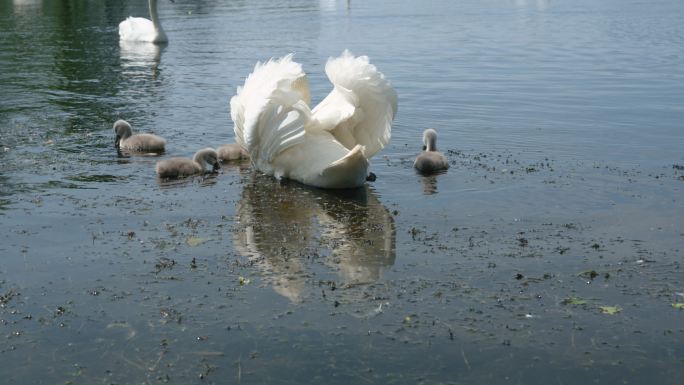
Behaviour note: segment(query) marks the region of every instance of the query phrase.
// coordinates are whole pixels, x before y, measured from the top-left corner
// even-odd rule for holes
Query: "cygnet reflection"
[[[252,261],[273,286],[276,292],[294,302],[302,301],[307,291],[307,285],[318,281],[311,277],[324,275],[315,273],[317,269],[333,270],[341,284],[361,284],[374,282],[381,278],[384,269],[394,264],[396,232],[392,216],[367,187],[348,191],[335,191],[315,189],[292,182],[279,183],[267,178],[258,177],[246,184],[236,211],[237,230],[234,234],[234,245],[237,251]]]
[[[437,176],[435,175],[428,175],[430,176],[425,176],[421,177],[421,181],[423,189],[423,194],[426,195],[432,195],[437,193],[438,192],[437,185]]]

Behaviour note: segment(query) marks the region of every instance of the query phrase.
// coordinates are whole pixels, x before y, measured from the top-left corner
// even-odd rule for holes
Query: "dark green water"
[[[116,25],[128,15],[146,16],[145,1],[0,1],[0,376],[2,384],[220,384],[237,383],[418,384],[681,384],[684,365],[684,275],[681,268],[684,244],[684,56],[684,5],[677,1],[465,1],[405,2],[287,1],[160,1],[161,18],[170,40],[165,46],[119,44]],[[248,163],[224,167],[218,175],[162,184],[154,176],[155,157],[118,157],[114,148],[113,121],[124,117],[138,130],[158,133],[168,140],[166,157],[191,155],[196,149],[233,141],[228,101],[257,61],[294,52],[308,74],[315,103],[330,90],[322,68],[326,59],[346,48],[369,57],[392,82],[400,97],[391,143],[371,163],[378,180],[357,191],[333,194],[253,174]],[[447,174],[422,178],[411,169],[423,128],[430,126],[440,131],[439,146],[452,163]]]

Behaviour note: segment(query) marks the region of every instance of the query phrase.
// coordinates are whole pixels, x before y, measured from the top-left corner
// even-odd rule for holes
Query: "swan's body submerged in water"
[[[120,40],[127,41],[147,42],[156,43],[165,43],[169,41],[160,23],[157,10],[157,0],[148,0],[149,10],[151,20],[144,18],[130,16],[119,24],[119,32]]]
[[[347,50],[340,57],[329,59],[326,65],[326,73],[335,87],[330,94],[312,110],[309,106],[310,100],[308,82],[300,64],[292,61],[292,55],[258,64],[231,100],[231,113],[237,142],[246,148],[256,169],[267,174],[295,180],[308,185],[325,188],[349,188],[358,187],[365,183],[368,172],[368,160],[388,143],[391,135],[391,125],[397,110],[397,95],[387,80],[365,56],[354,57]]]

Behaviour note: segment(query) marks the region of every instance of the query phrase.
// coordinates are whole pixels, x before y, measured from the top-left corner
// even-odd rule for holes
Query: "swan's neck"
[[[120,134],[120,140],[122,141],[132,136],[132,131],[130,126],[129,125],[125,125],[121,131]]]
[[[436,142],[436,137],[434,136],[429,136],[426,141],[426,151],[437,151]]]
[[[165,40],[165,33],[160,23],[160,22],[157,9],[157,0],[149,0],[148,5],[149,3],[149,11],[152,23],[159,36],[163,37]]]
[[[204,158],[204,154],[202,153],[196,153],[193,158],[193,161],[198,164],[199,164],[202,169],[205,170],[206,168],[206,162]]]

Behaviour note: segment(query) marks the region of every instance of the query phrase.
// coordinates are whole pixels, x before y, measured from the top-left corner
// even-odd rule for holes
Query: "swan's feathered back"
[[[132,17],[130,16],[119,24],[119,32],[120,40],[127,41],[133,41],[150,42],[154,39],[156,35],[153,24],[149,19],[138,17]]]
[[[232,97],[230,102],[232,118],[237,142],[247,149],[255,166],[263,171],[267,171],[273,158],[285,150],[304,141],[304,126],[310,115],[310,110],[305,101],[308,97],[308,86],[305,75],[300,64],[292,61],[292,54],[277,60],[272,59],[265,63],[257,63],[253,72],[248,76],[243,87],[239,87],[236,96]]]
[[[370,64],[367,56],[355,57],[346,49],[340,57],[328,59],[325,69],[328,77],[334,86],[333,91],[318,105],[313,110],[313,120],[318,124],[314,126],[332,132],[336,139],[350,149],[357,144],[365,146],[365,157],[370,158],[384,147],[389,141],[391,134],[391,124],[397,112],[397,94],[384,76],[374,65]]]

